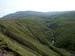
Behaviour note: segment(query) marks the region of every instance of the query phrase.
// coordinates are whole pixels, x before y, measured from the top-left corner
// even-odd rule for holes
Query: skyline
[[[74,9],[75,2],[74,4],[75,1],[73,0],[0,0],[0,17],[3,17],[5,15],[16,12],[17,11],[36,11],[43,12],[47,12],[50,11],[48,12],[55,11],[72,11],[73,10],[74,12],[75,8]]]

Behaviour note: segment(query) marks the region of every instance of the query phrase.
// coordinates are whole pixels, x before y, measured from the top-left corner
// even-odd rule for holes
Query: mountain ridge
[[[31,11],[17,11],[19,12],[12,13],[4,16],[1,18],[17,18],[21,17],[34,16],[34,17],[37,16],[50,16],[62,13],[60,12],[43,12]]]

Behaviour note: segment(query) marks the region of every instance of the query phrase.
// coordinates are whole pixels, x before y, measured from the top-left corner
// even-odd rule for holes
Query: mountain
[[[75,53],[75,15],[74,17],[75,13],[74,11],[60,12],[44,12],[46,13],[31,11],[20,11],[22,12],[18,12],[4,16],[1,20],[0,18],[0,48],[1,52],[0,53],[2,52],[3,53],[6,55],[5,53],[8,53],[8,55],[18,56],[73,56]]]
[[[17,54],[19,55],[17,56],[71,56],[69,54],[62,51],[52,45],[50,41],[50,35],[51,29],[50,29],[47,27],[46,26],[45,22],[37,18],[38,19],[33,19],[29,18],[31,19],[0,19],[0,44],[1,42],[0,47],[3,51],[4,50],[8,51],[8,49],[11,53],[12,51]]]
[[[59,14],[61,12],[42,12],[30,11],[20,11],[15,13],[13,13],[5,16],[2,18],[11,18],[16,19],[14,18],[19,18],[32,17],[47,17],[53,15]]]

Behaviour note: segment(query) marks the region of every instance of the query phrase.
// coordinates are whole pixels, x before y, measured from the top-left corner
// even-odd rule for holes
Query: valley
[[[23,12],[25,11],[21,12],[17,12],[12,14],[7,15],[0,19],[0,48],[1,50],[5,50],[6,52],[7,53],[12,54],[8,56],[74,56],[75,54],[75,15],[74,17],[75,13],[75,12],[72,11],[68,12],[57,12],[49,13],[51,12],[47,13],[38,12],[28,11]],[[6,50],[10,50],[9,52]]]

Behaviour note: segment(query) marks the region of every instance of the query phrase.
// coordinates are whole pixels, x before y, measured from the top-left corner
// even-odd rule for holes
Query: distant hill
[[[20,11],[15,13],[9,14],[3,17],[4,18],[10,18],[14,19],[15,18],[19,18],[30,17],[31,16],[32,17],[36,17],[34,16],[39,17],[45,17],[53,15],[60,14],[60,12],[42,12],[30,11]]]

